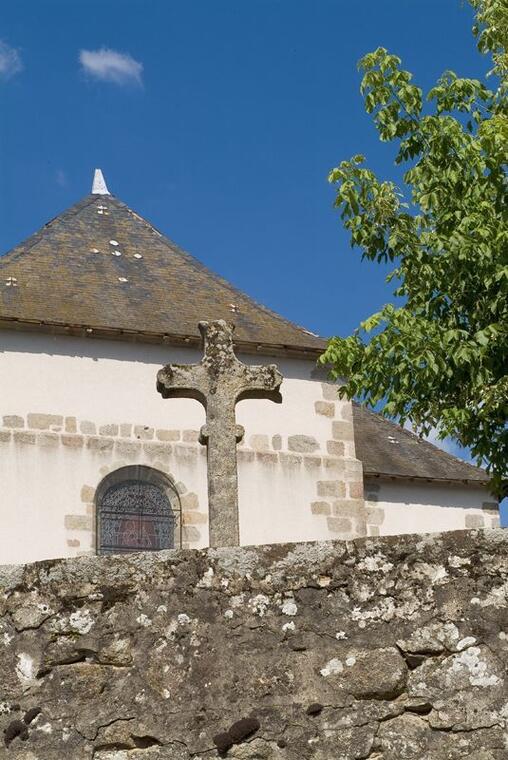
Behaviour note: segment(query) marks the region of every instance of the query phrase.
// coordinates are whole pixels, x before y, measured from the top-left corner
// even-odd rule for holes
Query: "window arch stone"
[[[96,507],[96,545],[98,554],[112,554],[142,551],[156,551],[180,546],[181,510],[179,495],[171,479],[163,473],[145,465],[122,466],[108,474],[98,486],[95,499]]]

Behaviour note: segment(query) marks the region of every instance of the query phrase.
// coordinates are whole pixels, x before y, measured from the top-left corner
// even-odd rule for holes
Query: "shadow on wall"
[[[369,501],[369,493],[375,495],[380,502],[391,502],[401,504],[406,504],[410,509],[411,505],[433,506],[444,508],[459,508],[468,509],[473,508],[477,509],[479,501],[494,501],[494,497],[489,497],[488,492],[481,488],[425,482],[419,485],[417,481],[406,482],[386,481],[367,478],[365,485],[365,498]],[[482,492],[481,498],[477,497]]]
[[[87,338],[31,332],[3,330],[1,334],[1,346],[0,353],[21,353],[86,358],[96,361],[103,359],[107,360],[133,362],[162,366],[169,363],[198,363],[203,355],[201,349],[128,341]],[[312,360],[286,359],[282,357],[271,357],[260,354],[256,355],[238,354],[239,358],[247,364],[258,364],[277,363],[285,378],[298,379],[313,379],[319,381],[327,381],[327,371],[319,366],[309,370]]]

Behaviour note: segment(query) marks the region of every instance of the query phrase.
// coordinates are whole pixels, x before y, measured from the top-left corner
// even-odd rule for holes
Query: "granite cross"
[[[204,354],[200,363],[192,365],[169,364],[157,373],[157,389],[164,398],[193,398],[201,402],[206,412],[206,423],[200,430],[200,442],[207,445],[210,546],[239,546],[237,463],[236,444],[243,438],[244,428],[236,424],[235,404],[242,399],[265,398],[280,403],[282,399],[279,388],[283,378],[275,365],[249,366],[239,361],[235,355],[233,344],[233,326],[222,320],[198,323],[204,345]]]

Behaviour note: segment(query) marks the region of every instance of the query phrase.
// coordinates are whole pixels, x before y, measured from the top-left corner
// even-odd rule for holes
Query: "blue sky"
[[[360,99],[357,60],[380,44],[399,55],[418,83],[428,89],[443,70],[450,68],[466,76],[479,76],[489,65],[476,51],[471,32],[472,10],[460,0],[366,0],[360,3],[339,0],[18,0],[3,4],[0,13],[0,251],[4,252],[90,191],[93,167],[102,167],[111,191],[211,268],[260,301],[294,321],[322,335],[349,334],[359,322],[392,298],[381,267],[360,261],[332,208],[333,191],[326,181],[329,169],[357,152],[367,155],[369,165],[385,178],[397,178],[391,146],[381,144]]]

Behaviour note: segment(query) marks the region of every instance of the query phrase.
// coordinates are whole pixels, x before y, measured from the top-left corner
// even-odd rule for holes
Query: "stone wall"
[[[508,694],[506,669],[508,657],[508,532],[492,530],[300,544],[58,560],[0,568],[0,725],[3,734],[0,757],[21,760],[160,760],[207,760],[215,757],[293,760],[501,760],[508,757]]]

